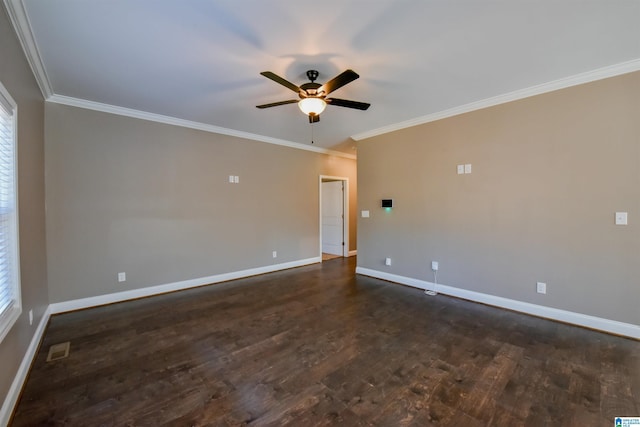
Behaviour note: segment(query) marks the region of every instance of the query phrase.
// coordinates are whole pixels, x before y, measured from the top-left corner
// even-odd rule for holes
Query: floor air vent
[[[46,361],[48,362],[57,360],[62,359],[68,357],[69,353],[70,346],[70,342],[63,342],[65,343],[55,344],[50,347]]]

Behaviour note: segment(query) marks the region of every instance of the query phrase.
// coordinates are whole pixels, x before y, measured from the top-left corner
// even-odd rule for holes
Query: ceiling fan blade
[[[360,77],[357,73],[350,69],[348,69],[317,89],[318,93],[324,92],[324,95],[328,95],[330,93]]]
[[[285,101],[283,101],[272,103],[259,105],[255,107],[262,109],[277,106],[284,105],[288,104],[295,103],[299,102],[299,100],[289,100]]]
[[[316,123],[320,121],[320,116],[318,115],[311,115],[311,114],[307,117],[309,117],[309,123]]]
[[[354,101],[335,98],[326,98],[325,100],[327,104],[344,107],[362,110],[367,110],[371,104],[360,102]]]
[[[259,73],[262,75],[280,84],[297,93],[300,91],[300,88],[296,85],[277,75],[272,72],[268,71],[266,71]]]

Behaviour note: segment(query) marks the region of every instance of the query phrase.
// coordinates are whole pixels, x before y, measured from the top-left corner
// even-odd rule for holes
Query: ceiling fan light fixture
[[[321,98],[313,97],[302,98],[298,103],[298,105],[301,111],[306,115],[318,115],[322,113],[326,107],[327,103]]]

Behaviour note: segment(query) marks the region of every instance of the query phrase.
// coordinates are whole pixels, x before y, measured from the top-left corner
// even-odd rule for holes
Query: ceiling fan
[[[317,70],[310,70],[305,73],[310,81],[299,86],[292,83],[270,71],[261,72],[260,74],[282,85],[298,94],[299,99],[295,99],[260,105],[256,107],[261,109],[293,103],[297,103],[302,112],[309,116],[309,123],[319,122],[321,114],[327,105],[332,105],[362,110],[367,110],[371,104],[366,103],[336,98],[327,98],[327,95],[345,85],[360,77],[358,74],[352,70],[348,69],[323,85],[315,82],[319,74]]]

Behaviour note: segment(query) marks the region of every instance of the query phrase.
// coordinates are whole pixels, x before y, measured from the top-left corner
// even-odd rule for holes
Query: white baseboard
[[[425,290],[435,290],[435,284],[425,281],[421,280],[393,274],[357,266],[356,270],[356,274],[364,275],[392,282],[398,283]]]
[[[9,422],[32,363],[44,334],[50,315],[60,313],[139,298],[211,284],[268,273],[321,262],[321,257],[315,257],[296,261],[261,267],[184,281],[98,296],[50,304],[45,311],[19,367],[11,386],[0,410],[0,426],[6,426]]]
[[[358,266],[355,273],[422,289],[435,291],[439,293],[489,305],[508,309],[549,319],[632,338],[640,340],[640,326],[603,318],[553,308],[468,290],[445,285],[437,284],[421,280],[374,270]]]
[[[50,317],[51,313],[50,308],[47,307],[38,325],[20,365],[0,410],[0,426],[7,426],[9,422],[20,395],[24,383],[27,377],[32,362],[35,357]]]
[[[357,256],[357,250],[352,250],[348,252],[348,257]]]
[[[160,285],[92,297],[85,298],[50,304],[51,314],[55,314],[114,303],[176,291],[243,278],[288,269],[321,262],[321,257],[315,257],[306,259],[261,267],[216,275]]]
[[[321,256],[307,259],[189,280],[151,287],[51,304],[44,312],[0,410],[0,426],[7,425],[20,394],[23,385],[51,315],[64,312],[154,295],[247,277],[321,262]],[[384,272],[357,266],[356,273],[426,290],[432,290],[443,294],[525,313],[633,338],[640,339],[640,326],[533,304],[476,292]]]

